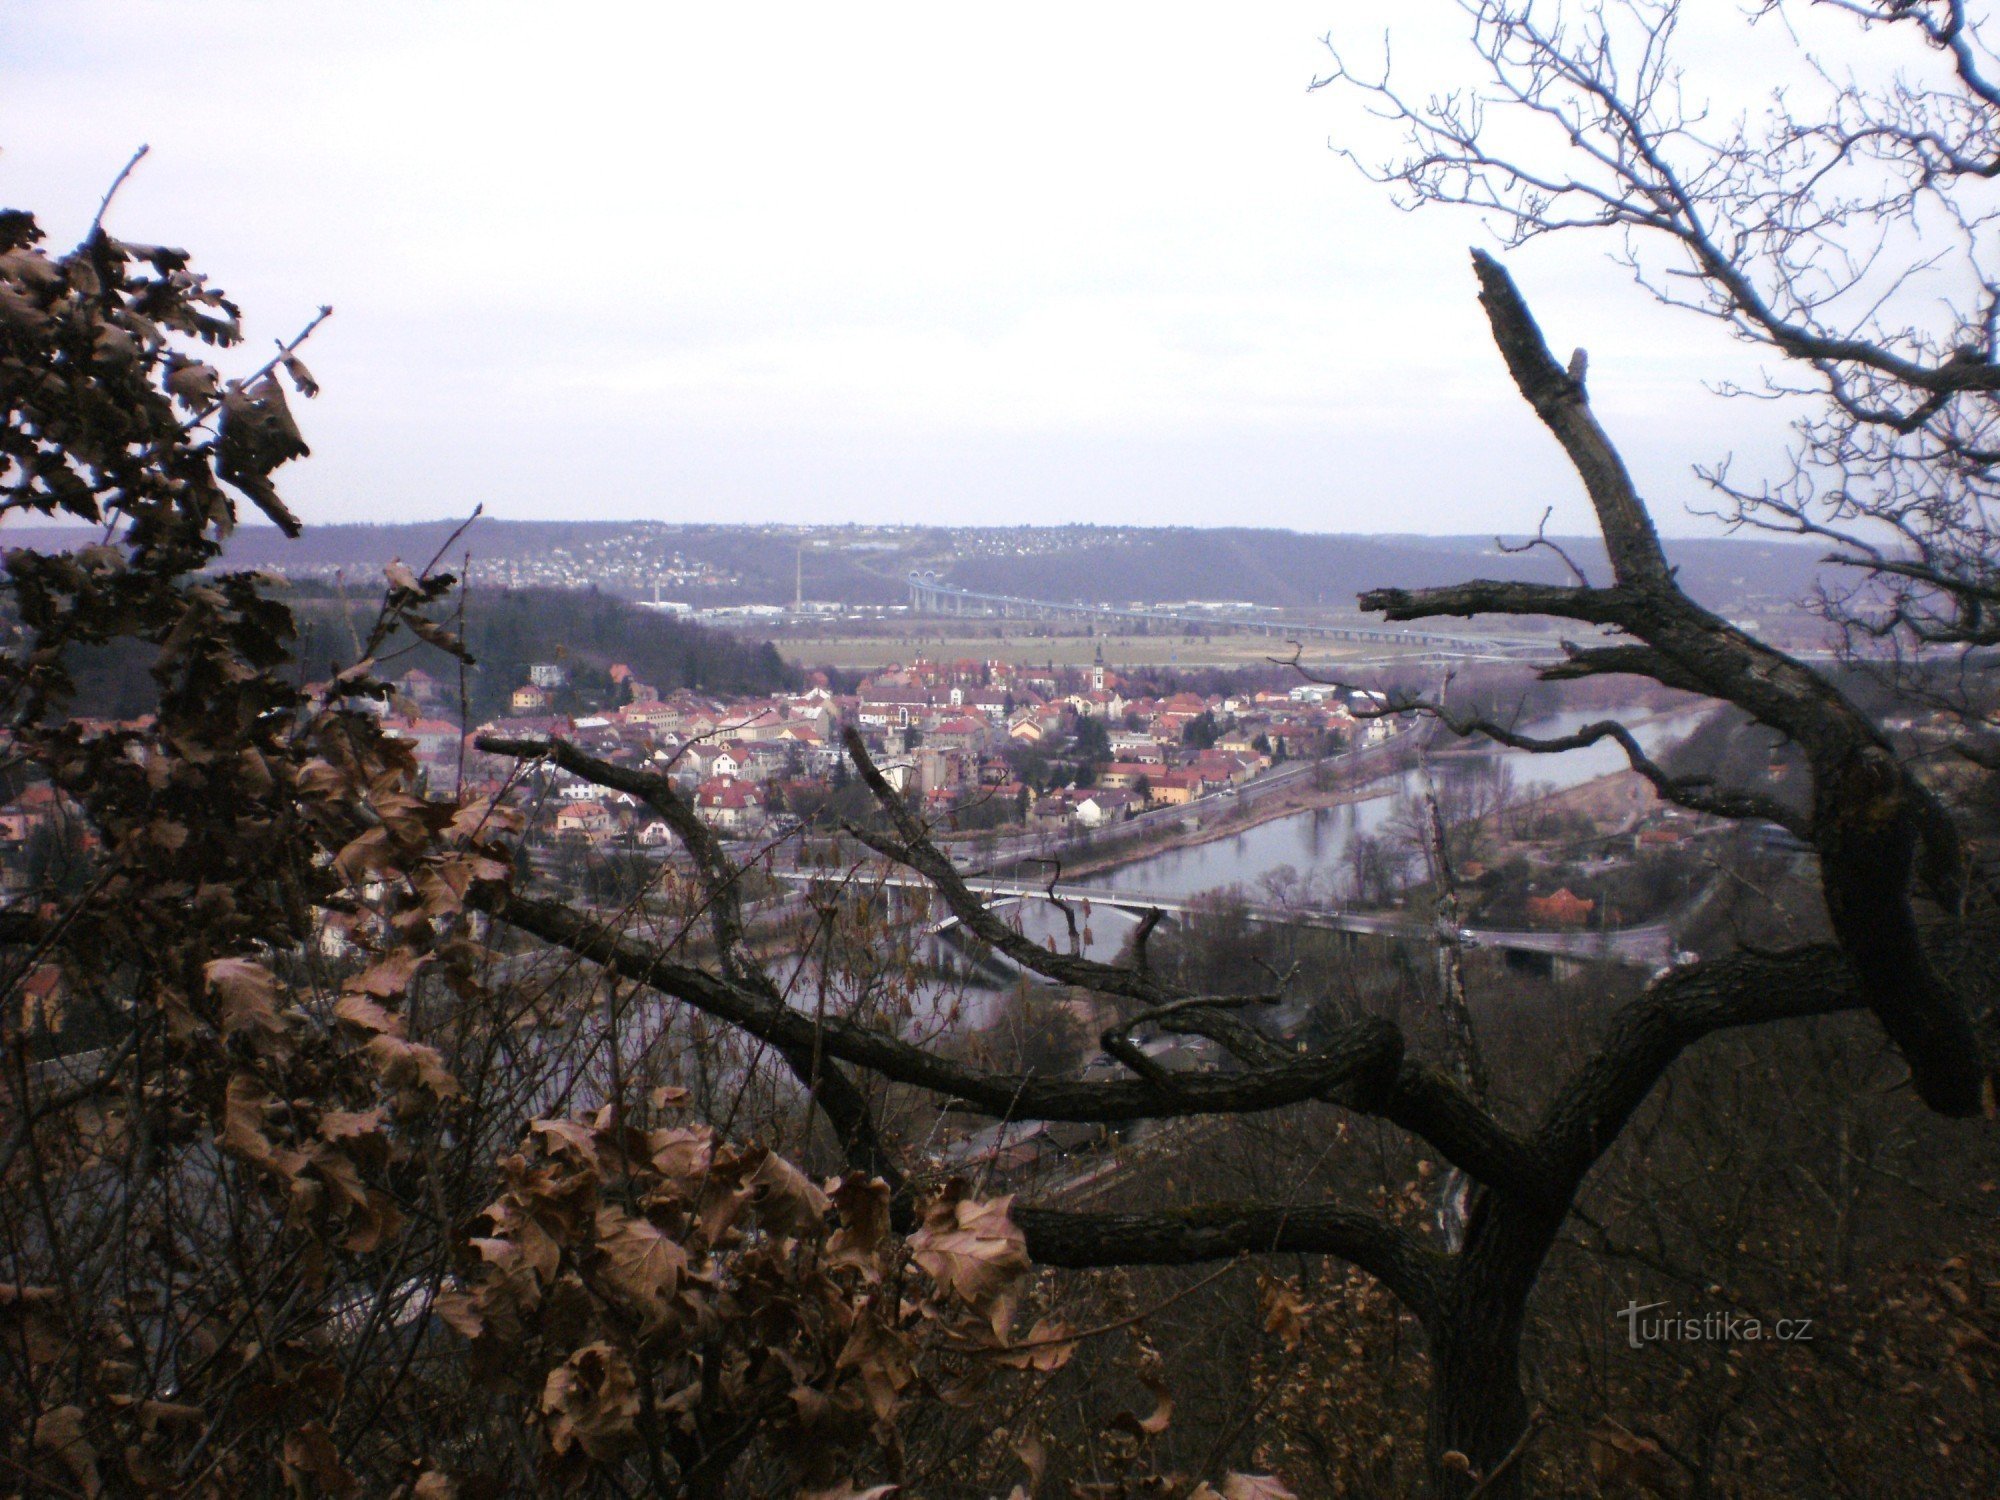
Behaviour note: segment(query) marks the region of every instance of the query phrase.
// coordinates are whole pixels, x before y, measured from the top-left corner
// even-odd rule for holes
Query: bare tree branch
[[[1332,1255],[1354,1264],[1382,1282],[1421,1319],[1437,1315],[1449,1267],[1445,1257],[1374,1215],[1320,1205],[1297,1206],[1219,1203],[1177,1210],[1129,1213],[1074,1213],[1017,1205],[1012,1214],[1027,1239],[1029,1254],[1039,1263],[1052,1266],[1185,1265],[1249,1254],[1295,1253]]]
[[[510,894],[497,887],[481,887],[471,899],[483,910],[515,927],[675,998],[777,1046],[811,1049],[890,1079],[941,1094],[996,1117],[1099,1122],[1266,1110],[1312,1099],[1353,1099],[1362,1108],[1392,1087],[1401,1059],[1402,1039],[1391,1023],[1373,1018],[1350,1023],[1327,1049],[1242,1075],[1178,1075],[1169,1089],[1141,1080],[1075,1081],[996,1073],[959,1063],[844,1017],[816,1018],[696,967],[661,957],[556,902]]]

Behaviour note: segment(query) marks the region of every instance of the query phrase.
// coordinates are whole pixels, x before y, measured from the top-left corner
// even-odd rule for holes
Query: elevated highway
[[[1098,622],[1212,632],[1237,631],[1288,639],[1403,645],[1462,654],[1531,659],[1556,657],[1560,650],[1550,641],[1516,636],[1455,634],[1422,628],[1302,623],[1278,620],[1263,614],[1230,614],[1034,599],[959,588],[943,582],[934,574],[914,572],[908,575],[911,609],[917,614]]]
[[[1462,928],[1464,945],[1580,962],[1610,962],[1653,970],[1671,962],[1677,945],[1670,924],[1664,922],[1599,931],[1564,932]],[[1109,906],[1138,915],[1155,909],[1170,917],[1183,917],[1201,904],[1199,900],[1163,897],[1089,885],[984,877],[966,879],[968,888],[992,902],[1055,899],[1080,905]],[[1345,911],[1334,908],[1278,906],[1246,903],[1240,908],[1248,920],[1266,924],[1310,927],[1380,937],[1422,938],[1430,932],[1428,925],[1399,915]],[[881,888],[935,891],[928,881],[912,873],[892,871],[869,876],[858,884]],[[785,872],[780,878],[805,883],[816,877],[809,872]],[[957,917],[948,913],[932,925],[941,932],[957,924]]]

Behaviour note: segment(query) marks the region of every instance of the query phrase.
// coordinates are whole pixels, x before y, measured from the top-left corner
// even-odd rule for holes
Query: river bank
[[[1103,883],[1116,871],[1118,887],[1178,898],[1234,884],[1248,886],[1289,866],[1296,876],[1334,878],[1355,838],[1380,835],[1392,815],[1394,794],[1413,787],[1416,772],[1406,756],[1360,780],[1322,789],[1310,774],[1258,798],[1253,782],[1242,795],[1243,803],[1197,828],[1173,827],[1163,835],[1066,851],[1062,878]],[[1586,803],[1608,795],[1629,803],[1634,795],[1627,761],[1617,743],[1607,740],[1574,750],[1545,755],[1495,746],[1432,751],[1440,775],[1452,776],[1454,764],[1476,759],[1499,762],[1518,778],[1519,807]],[[1681,710],[1632,716],[1626,721],[1650,754],[1694,728],[1704,710]],[[1561,715],[1531,727],[1548,738],[1567,734],[1602,716],[1602,712]],[[1650,787],[1636,795],[1650,798]]]
[[[1364,783],[1324,789],[1314,787],[1311,778],[1243,804],[1193,829],[1178,824],[1158,837],[1143,837],[1123,846],[1115,844],[1081,859],[1064,858],[1062,868],[1064,880],[1083,879],[1156,857],[1236,837],[1264,825],[1301,814],[1326,810],[1393,795],[1394,783],[1409,772],[1406,765],[1386,766]]]
[[[1256,781],[1247,787],[1238,806],[1193,829],[1177,823],[1157,836],[1141,836],[1126,844],[1113,838],[1104,847],[1063,854],[1063,880],[1080,880],[1139,862],[1240,836],[1271,822],[1395,795],[1397,783],[1415,769],[1405,757],[1368,773],[1367,781],[1320,789],[1308,775],[1277,792],[1256,796]],[[1614,783],[1619,800],[1628,800],[1629,784],[1647,785],[1625,767],[1566,786],[1552,786],[1525,799],[1521,806],[1585,806],[1602,799]],[[1436,764],[1504,754],[1535,762],[1531,753],[1504,750],[1485,744],[1453,744],[1429,751]],[[1695,723],[1689,709],[1676,708],[1621,720],[1635,732],[1657,732],[1677,722]]]

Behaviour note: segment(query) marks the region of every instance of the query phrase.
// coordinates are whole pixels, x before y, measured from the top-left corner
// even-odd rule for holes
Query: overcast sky
[[[1326,63],[1323,34],[1377,48],[1384,9],[1348,4],[693,5],[9,0],[0,9],[0,202],[35,210],[56,240],[80,234],[116,169],[141,141],[153,150],[113,208],[114,233],[182,245],[244,305],[258,352],[330,301],[337,313],[305,352],[326,393],[299,413],[315,455],[292,471],[288,493],[309,521],[419,519],[462,513],[479,500],[498,516],[709,520],[1265,524],[1323,531],[1518,532],[1554,502],[1561,530],[1588,524],[1575,481],[1511,388],[1485,336],[1465,254],[1480,224],[1439,210],[1404,217],[1329,149],[1354,115],[1306,83]],[[1593,244],[1519,253],[1511,261],[1556,346],[1588,345],[1593,396],[1670,531],[1692,531],[1690,464],[1734,450],[1757,462],[1776,451],[1772,410],[1709,397],[1702,380],[1746,368],[1713,326],[1653,309]],[[1460,23],[1396,23],[1399,59],[1441,74],[1466,67]]]

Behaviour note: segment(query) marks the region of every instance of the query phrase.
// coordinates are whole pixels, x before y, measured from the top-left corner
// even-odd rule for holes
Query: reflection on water
[[[1082,957],[1105,962],[1116,960],[1139,921],[1139,916],[1122,908],[1071,903],[1077,923]],[[1059,911],[1044,900],[996,902],[995,912],[1040,947],[1066,954],[1070,952],[1069,927]]]
[[[824,1003],[825,1013],[879,1026],[912,1041],[924,1041],[943,1034],[982,1029],[992,1024],[1003,992],[975,973],[957,977],[947,972],[894,971],[862,980],[851,974],[837,974],[828,979],[822,990],[820,964],[810,959],[778,976],[785,998],[794,1009],[814,1014]],[[957,968],[957,955],[942,944],[918,957]]]
[[[1391,816],[1394,798],[1386,792],[1368,800],[1301,812],[1258,825],[1228,837],[1165,852],[1090,878],[1088,883],[1139,894],[1180,898],[1238,883],[1251,887],[1268,874],[1288,866],[1306,876],[1323,872],[1331,879],[1354,838],[1378,832]]]
[[[1396,792],[1414,789],[1415,772],[1377,784],[1378,795],[1340,806],[1303,811],[1256,826],[1232,836],[1156,854],[1085,879],[1085,884],[1163,898],[1183,898],[1237,884],[1253,891],[1265,877],[1288,867],[1329,894],[1342,883],[1342,861],[1356,837],[1378,834],[1393,815]],[[1496,762],[1510,770],[1516,787],[1524,790],[1534,783],[1559,791],[1626,768],[1628,761],[1617,743],[1608,740],[1551,756],[1504,749],[1476,758],[1490,766]],[[1709,710],[1702,708],[1652,720],[1634,727],[1634,735],[1649,755],[1688,734]],[[1565,712],[1523,728],[1544,738],[1570,733],[1608,714],[1602,710]],[[1440,756],[1437,762],[1443,775],[1464,757]]]

